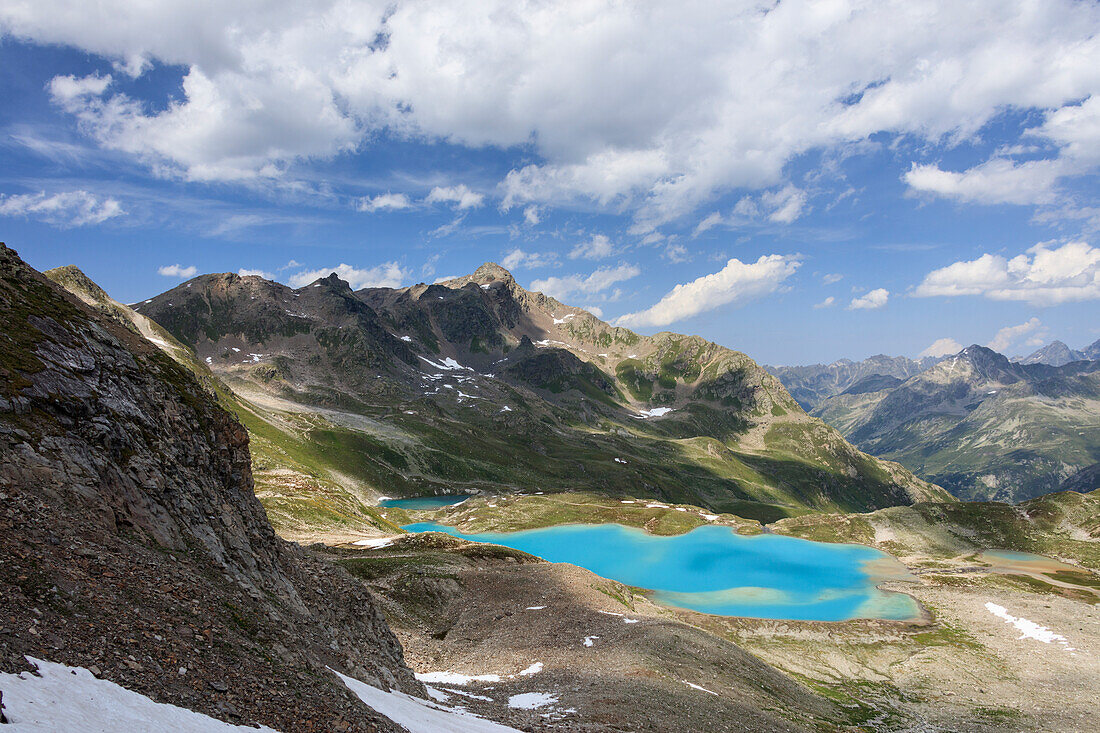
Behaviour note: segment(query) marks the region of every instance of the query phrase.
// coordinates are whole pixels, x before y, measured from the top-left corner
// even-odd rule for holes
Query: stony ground
[[[464,544],[449,538],[426,550],[427,536],[414,536],[382,550],[353,549],[340,561],[373,585],[385,602],[387,617],[401,640],[409,663],[418,673],[451,672],[469,676],[496,675],[501,679],[463,684],[430,683],[474,711],[527,730],[671,730],[1068,731],[1095,731],[1095,701],[1100,698],[1100,605],[1024,582],[1009,568],[991,568],[966,555],[933,570],[915,564],[913,581],[886,583],[885,588],[912,594],[927,611],[927,618],[915,623],[865,620],[835,623],[726,618],[657,606],[641,593],[572,566],[538,562],[508,549],[498,556],[469,557],[456,550]],[[988,602],[1065,638],[1048,643],[1021,635],[1021,630],[986,608]],[[533,712],[507,708],[509,696],[531,692],[550,693],[556,701]],[[541,663],[538,674],[520,674]]]

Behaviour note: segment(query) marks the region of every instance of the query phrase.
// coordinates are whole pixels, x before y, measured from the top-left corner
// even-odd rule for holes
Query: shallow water
[[[509,533],[464,534],[450,527],[425,521],[404,527],[411,532],[440,531],[468,540],[498,544],[531,553],[549,561],[569,563],[583,567],[603,577],[654,591],[653,597],[657,602],[718,615],[779,619],[837,621],[855,618],[912,619],[921,615],[915,601],[909,595],[879,591],[874,585],[886,579],[906,576],[905,567],[886,554],[865,546],[821,543],[778,535],[741,536],[726,526],[703,526],[681,536],[663,537],[615,524],[591,525],[566,525]]]
[[[379,502],[379,507],[398,508],[409,510],[433,510],[461,503],[470,497],[470,495],[439,495],[437,496],[425,496],[395,499],[386,499]]]

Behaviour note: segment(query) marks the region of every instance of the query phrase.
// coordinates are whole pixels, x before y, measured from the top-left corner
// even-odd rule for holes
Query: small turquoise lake
[[[397,508],[409,510],[434,510],[462,503],[471,496],[463,494],[461,495],[440,495],[422,496],[398,499],[384,499],[379,502],[379,507],[392,508]]]
[[[566,525],[507,533],[466,534],[431,521],[404,526],[411,532],[439,531],[467,540],[497,544],[527,552],[552,562],[570,563],[628,585],[650,589],[656,602],[716,615],[795,620],[839,621],[860,618],[905,620],[920,617],[919,605],[909,595],[882,591],[874,587],[884,580],[906,577],[906,569],[891,556],[866,546],[814,542],[780,535],[740,536],[727,526],[703,526],[682,535],[666,537],[615,524],[591,525]]]

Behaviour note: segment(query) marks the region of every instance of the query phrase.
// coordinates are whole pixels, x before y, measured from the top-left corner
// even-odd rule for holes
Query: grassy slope
[[[1100,570],[1100,490],[1085,494],[1062,492],[1033,499],[1016,506],[999,503],[919,503],[911,507],[896,507],[855,515],[827,514],[781,520],[770,527],[776,532],[823,541],[872,543],[898,557],[921,556],[932,560],[969,555],[984,549],[1004,549],[1064,558],[1094,570]]]

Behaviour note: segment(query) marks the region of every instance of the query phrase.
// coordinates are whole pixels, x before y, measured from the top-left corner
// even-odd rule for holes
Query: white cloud
[[[670,261],[678,264],[688,261],[690,257],[688,249],[684,245],[677,243],[670,243],[665,247],[664,256]]]
[[[1003,353],[1025,336],[1034,333],[1043,327],[1040,321],[1037,317],[1034,317],[1019,325],[1001,328],[987,345],[991,349]]]
[[[583,258],[592,260],[603,259],[609,257],[614,253],[614,249],[608,237],[601,234],[595,234],[586,241],[578,243],[569,253],[568,257],[571,259]]]
[[[182,266],[178,264],[172,264],[158,267],[157,272],[160,276],[173,277],[183,279],[193,278],[198,272],[197,267],[193,266]]]
[[[889,291],[883,288],[876,288],[859,297],[854,298],[848,306],[848,310],[869,310],[880,309],[886,305],[889,297]]]
[[[1007,0],[997,3],[907,0],[761,3],[756,0],[646,4],[594,1],[481,0],[477,2],[348,0],[301,3],[271,0],[260,14],[247,4],[102,0],[73,13],[70,0],[40,0],[0,6],[0,26],[16,38],[68,45],[115,60],[130,74],[142,73],[146,60],[183,67],[182,93],[166,105],[140,105],[102,80],[59,77],[52,95],[100,145],[145,158],[155,170],[198,180],[235,180],[276,176],[296,161],[327,157],[368,144],[380,134],[477,148],[530,146],[540,162],[510,172],[501,185],[506,204],[543,204],[581,199],[629,207],[643,230],[691,212],[725,190],[783,188],[789,161],[811,150],[846,148],[880,132],[948,146],[969,137],[1007,109],[1050,111],[1032,136],[1057,150],[1058,159],[1095,170],[1086,153],[1088,100],[1100,95],[1100,7],[1072,0]],[[929,185],[959,189],[976,201],[984,197],[978,183],[943,179]],[[777,221],[794,220],[799,208],[793,198],[769,213]]]
[[[739,304],[765,296],[778,290],[786,279],[795,273],[800,264],[798,256],[768,255],[760,257],[755,263],[744,263],[735,258],[730,259],[722,270],[676,286],[653,306],[643,311],[627,314],[616,320],[616,325],[636,327],[654,326],[661,327],[731,303]]]
[[[1047,243],[1042,243],[1011,259],[995,254],[985,254],[974,260],[957,262],[929,273],[914,291],[917,297],[981,295],[993,300],[1010,301],[1023,301],[1036,305],[1049,305],[1100,298],[1100,251],[1083,242],[1071,242],[1053,248]]]
[[[564,301],[574,295],[591,297],[606,290],[615,284],[638,276],[642,272],[637,266],[622,264],[615,267],[603,267],[586,276],[580,274],[536,280],[531,283],[530,289]]]
[[[381,210],[400,210],[410,208],[412,204],[408,197],[402,193],[386,193],[384,194],[379,194],[373,197],[365,197],[360,200],[357,207],[359,211],[369,212],[373,212]]]
[[[558,265],[558,259],[556,253],[537,253],[527,252],[519,248],[514,248],[503,257],[500,262],[501,266],[508,270],[521,269],[519,268],[533,269]]]
[[[823,284],[828,285],[834,284],[842,280],[844,276],[840,274],[834,273],[830,273],[823,275],[822,280]]]
[[[1017,161],[1005,155],[1029,155],[1043,150],[1034,146],[1008,146],[1000,155],[962,172],[945,171],[934,165],[915,165],[903,178],[914,190],[970,202],[989,204],[1054,204],[1058,198],[1058,184],[1062,179],[1093,172],[1100,163],[1100,89],[1091,89],[1093,95],[1080,104],[1071,104],[1048,111],[1043,124],[1026,132],[1024,136],[1040,140],[1056,148],[1054,157]]]
[[[1040,204],[1052,202],[1053,187],[1060,174],[1060,165],[1054,160],[1036,160],[1018,163],[1002,158],[995,158],[963,172],[944,171],[935,165],[914,165],[903,177],[906,183],[915,191],[924,192],[968,202],[988,204],[1006,203],[1015,204]]]
[[[836,300],[834,296],[828,296],[822,301],[814,305],[813,308],[818,309],[822,309],[831,307],[835,304],[835,300]]]
[[[424,201],[429,204],[436,203],[446,203],[453,204],[456,209],[463,210],[480,207],[484,199],[484,195],[471,191],[464,183],[449,187],[433,187]]]
[[[275,277],[274,275],[265,271],[258,269],[254,269],[240,268],[237,273],[240,277],[253,276],[258,276],[272,281]]]
[[[793,185],[789,185],[780,190],[761,194],[761,203],[769,213],[767,217],[770,221],[778,223],[791,223],[802,215],[806,206],[807,194]]]
[[[348,282],[353,290],[371,287],[399,288],[409,279],[410,273],[395,262],[387,262],[372,268],[360,269],[342,263],[334,267],[303,271],[289,277],[288,284],[294,288],[301,288],[319,279],[334,273],[341,279]]]
[[[722,215],[716,211],[703,218],[695,228],[693,232],[693,236],[697,236],[723,223],[724,219]]]
[[[523,212],[525,222],[527,225],[534,226],[540,223],[540,215],[538,207],[533,205],[530,205],[525,208]]]
[[[33,218],[59,227],[68,228],[99,224],[109,219],[125,214],[119,201],[111,197],[103,198],[82,190],[47,195],[45,192],[34,194],[0,195],[0,216],[19,216]]]
[[[964,349],[963,345],[953,338],[945,337],[937,340],[917,355],[917,359],[928,357],[939,357],[956,354]]]
[[[598,318],[603,318],[604,313],[601,307],[591,305],[581,306],[583,310],[587,311]]]

